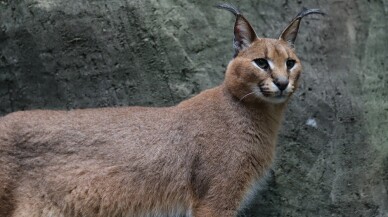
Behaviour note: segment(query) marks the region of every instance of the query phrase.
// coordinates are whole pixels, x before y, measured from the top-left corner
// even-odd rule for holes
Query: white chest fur
[[[267,187],[267,183],[270,178],[272,177],[271,170],[267,170],[267,171],[262,178],[256,179],[252,181],[250,186],[247,189],[244,196],[239,208],[240,211],[243,210],[249,206],[253,201],[253,198],[254,200],[256,194]]]

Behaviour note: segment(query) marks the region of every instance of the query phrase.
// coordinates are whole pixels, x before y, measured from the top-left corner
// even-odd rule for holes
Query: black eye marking
[[[297,74],[295,80],[298,80],[300,78],[300,74]]]
[[[255,59],[254,61],[257,66],[265,70],[269,69],[269,64],[267,60],[263,58],[257,58],[259,59]]]
[[[286,61],[286,65],[288,70],[292,69],[294,66],[296,62],[295,60],[290,59]]]

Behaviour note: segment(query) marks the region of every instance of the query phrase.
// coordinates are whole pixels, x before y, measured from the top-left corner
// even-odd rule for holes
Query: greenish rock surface
[[[136,1],[122,0],[103,0],[97,1],[75,0],[0,0],[0,115],[19,110],[44,109],[64,109],[132,105],[155,106],[166,106],[173,105],[202,91],[222,83],[225,68],[232,57],[233,17],[230,13],[212,8],[219,1],[159,0]],[[233,1],[251,22],[260,37],[276,37],[292,18],[304,7],[321,9],[328,14],[324,17],[313,16],[303,19],[296,45],[296,50],[304,66],[302,84],[288,108],[278,143],[277,158],[273,167],[274,174],[268,181],[268,186],[259,193],[251,205],[241,216],[283,216],[388,217],[388,89],[388,4],[386,0],[355,1],[335,0],[324,1],[313,0],[289,1],[285,0]]]

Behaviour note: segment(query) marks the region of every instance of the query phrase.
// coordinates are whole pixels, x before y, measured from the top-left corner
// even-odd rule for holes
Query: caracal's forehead
[[[239,54],[243,57],[252,58],[252,59],[263,58],[272,60],[276,60],[278,59],[283,61],[289,59],[297,59],[297,56],[295,54],[293,49],[289,46],[287,42],[281,40],[275,39],[262,38],[258,38],[245,50]]]

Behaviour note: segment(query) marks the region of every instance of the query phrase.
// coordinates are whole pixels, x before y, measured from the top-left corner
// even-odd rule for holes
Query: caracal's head
[[[236,20],[234,28],[234,44],[235,52],[233,60],[229,64],[226,72],[224,84],[229,92],[241,101],[262,101],[272,103],[282,103],[286,101],[296,89],[298,85],[298,81],[302,68],[301,62],[295,53],[294,44],[298,31],[300,22],[303,17],[309,14],[324,14],[317,9],[305,9],[297,15],[283,31],[278,39],[259,38],[245,17],[234,7],[228,4],[221,4],[216,7],[225,9],[231,12],[236,16]]]

